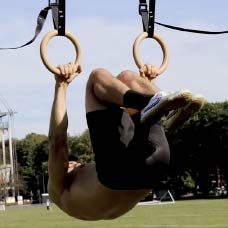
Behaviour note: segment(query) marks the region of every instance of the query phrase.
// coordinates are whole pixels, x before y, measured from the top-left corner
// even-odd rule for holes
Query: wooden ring
[[[169,59],[168,47],[167,46],[163,40],[158,34],[154,34],[153,40],[154,38],[160,45],[162,49],[163,53],[163,61],[160,67],[159,68],[158,75],[162,74],[166,69],[168,65]],[[144,65],[141,60],[139,56],[139,47],[141,43],[144,39],[148,37],[148,33],[146,32],[144,32],[140,34],[136,39],[133,46],[133,54],[135,62],[139,69],[141,69]]]
[[[47,45],[50,40],[54,37],[58,35],[58,31],[57,30],[53,30],[53,31],[48,32],[44,37],[41,43],[40,48],[40,53],[43,64],[45,65],[48,70],[56,75],[60,75],[60,70],[51,64],[48,59],[47,50]],[[79,41],[77,39],[73,34],[67,31],[65,33],[65,37],[67,37],[73,44],[75,48],[76,53],[76,57],[74,63],[78,68],[81,64],[82,58],[82,53]]]

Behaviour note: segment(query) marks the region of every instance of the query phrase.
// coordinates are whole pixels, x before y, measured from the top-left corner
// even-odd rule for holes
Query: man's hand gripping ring
[[[47,45],[50,40],[54,37],[58,35],[58,31],[57,30],[53,30],[53,31],[48,32],[44,37],[41,43],[40,48],[40,52],[41,58],[44,64],[48,70],[56,75],[60,75],[60,70],[51,64],[48,59],[47,52]],[[66,37],[73,43],[76,53],[76,57],[74,63],[77,67],[79,69],[80,69],[79,66],[81,66],[82,57],[82,53],[81,48],[79,42],[75,36],[70,33],[71,32],[66,31],[65,33],[65,37]]]
[[[158,34],[154,34],[153,40],[154,38],[160,45],[162,49],[163,53],[163,61],[160,67],[159,68],[158,75],[162,74],[166,69],[168,65],[169,59],[168,47],[167,46],[160,36]],[[139,56],[139,47],[141,43],[144,39],[148,37],[148,33],[146,32],[144,32],[140,34],[136,39],[133,46],[133,54],[135,62],[139,69],[141,69],[144,65],[141,60]]]

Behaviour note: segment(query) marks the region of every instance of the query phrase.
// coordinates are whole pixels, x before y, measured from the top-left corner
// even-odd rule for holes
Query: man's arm
[[[66,190],[66,181],[68,166],[68,155],[67,134],[68,120],[67,116],[66,101],[67,88],[69,84],[74,78],[76,75],[76,70],[73,64],[69,64],[60,66],[61,75],[55,76],[56,81],[54,99],[52,107],[50,122],[49,133],[49,156],[48,167],[49,177],[48,190],[51,198],[57,205],[61,206],[61,196],[64,190]]]

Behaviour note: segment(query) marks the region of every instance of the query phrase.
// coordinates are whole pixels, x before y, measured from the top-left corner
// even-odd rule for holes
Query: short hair
[[[77,157],[71,154],[68,156],[69,160],[70,161],[78,161]]]

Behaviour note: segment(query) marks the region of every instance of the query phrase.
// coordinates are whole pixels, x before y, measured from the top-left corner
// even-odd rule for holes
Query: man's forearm
[[[66,99],[67,85],[62,83],[56,83],[55,88],[55,95],[52,108],[51,115],[49,133],[49,139],[51,139],[55,141],[59,137],[61,142],[67,135],[67,131],[68,121],[66,107]]]
[[[74,64],[68,64],[64,65],[59,65],[60,75],[55,75],[56,84],[55,85],[55,92],[54,99],[52,107],[49,130],[49,149],[48,172],[49,174],[48,191],[51,198],[58,206],[62,207],[62,193],[67,189],[68,161],[69,163],[68,155],[67,132],[68,122],[66,104],[66,98],[67,88],[70,82],[75,78],[76,74],[76,70]]]
[[[55,88],[55,95],[52,108],[50,121],[49,136],[49,160],[48,164],[49,180],[48,190],[51,198],[56,204],[61,205],[61,195],[65,188],[67,171],[68,167],[68,157],[67,134],[67,121],[66,100],[67,84],[61,84],[57,82]]]

